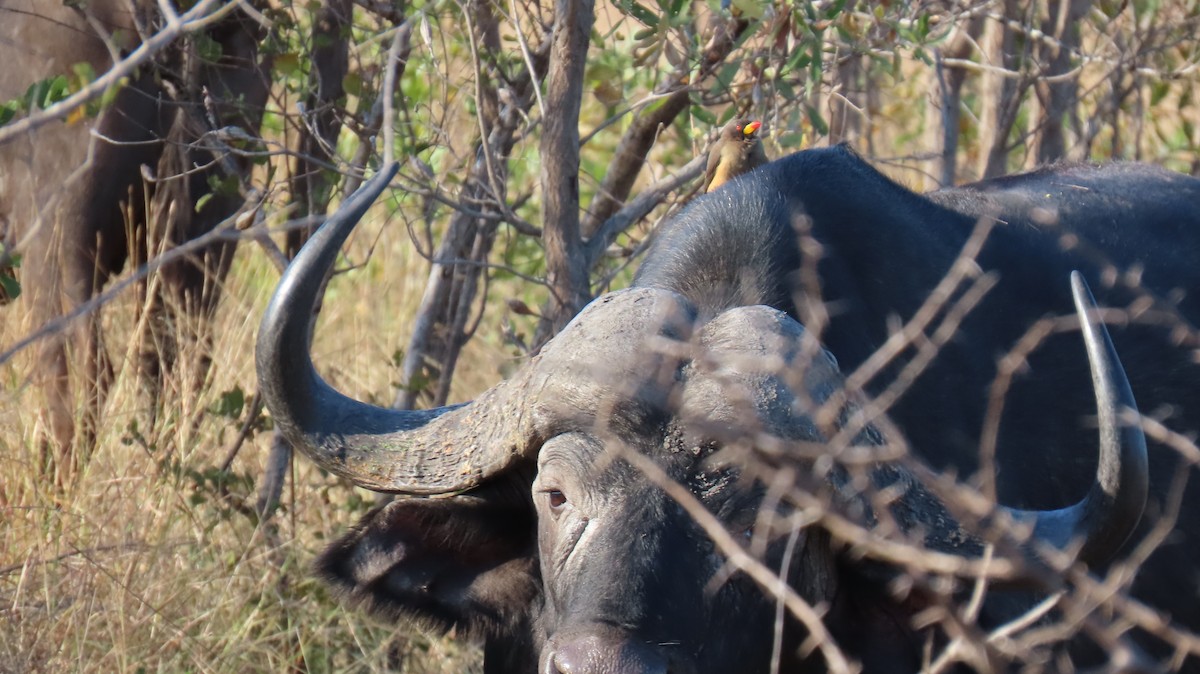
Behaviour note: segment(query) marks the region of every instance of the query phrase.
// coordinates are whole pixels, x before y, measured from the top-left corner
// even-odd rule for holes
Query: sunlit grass
[[[342,532],[368,508],[372,498],[298,460],[277,514],[266,528],[253,515],[255,488],[270,446],[270,432],[256,433],[238,452],[226,474],[219,471],[244,419],[220,414],[219,402],[240,387],[247,405],[255,389],[253,346],[257,323],[278,277],[258,248],[248,242],[241,247],[212,328],[211,369],[198,370],[197,346],[190,347],[156,396],[137,374],[136,307],[132,292],[104,308],[107,350],[116,375],[106,400],[95,450],[63,488],[41,470],[40,392],[29,383],[34,360],[27,353],[0,370],[0,672],[126,672],[359,671],[462,672],[477,669],[478,655],[471,645],[388,624],[342,606],[310,576],[310,563],[327,541]],[[429,267],[413,255],[403,224],[371,218],[350,244],[349,261],[368,264],[334,278],[316,336],[315,358],[324,376],[348,393],[387,404],[395,393],[392,354],[404,345]],[[464,353],[454,398],[468,398],[497,379],[500,363],[509,358],[487,334]],[[5,308],[0,344],[10,344],[24,334],[20,303]],[[186,382],[203,381],[198,391]]]

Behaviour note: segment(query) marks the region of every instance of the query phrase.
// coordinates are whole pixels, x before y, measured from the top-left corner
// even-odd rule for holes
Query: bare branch
[[[230,2],[211,12],[221,0],[201,0],[174,23],[166,27],[141,44],[128,56],[99,77],[70,96],[22,119],[0,128],[0,145],[6,144],[18,137],[29,133],[50,122],[63,120],[80,107],[98,98],[111,89],[120,85],[121,80],[132,75],[136,69],[145,64],[182,35],[201,30],[223,18],[238,7],[238,2]]]
[[[699,176],[708,158],[699,155],[675,173],[651,185],[606,220],[586,243],[585,252],[588,268],[594,268],[601,259],[604,252],[615,240],[617,236],[635,224],[647,215],[664,200],[666,196]]]

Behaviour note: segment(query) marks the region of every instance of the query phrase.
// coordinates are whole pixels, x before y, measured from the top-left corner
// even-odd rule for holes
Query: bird
[[[757,134],[762,125],[760,121],[748,121],[744,119],[736,119],[729,122],[722,130],[709,152],[703,190],[707,193],[716,189],[726,182],[769,161]]]

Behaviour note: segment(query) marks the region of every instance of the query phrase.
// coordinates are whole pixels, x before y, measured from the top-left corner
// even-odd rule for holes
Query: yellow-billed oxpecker
[[[719,137],[710,150],[705,176],[704,191],[711,192],[733,178],[749,171],[769,161],[758,136],[758,132],[763,124],[759,121],[749,121],[742,119],[736,119],[729,122],[722,130]]]

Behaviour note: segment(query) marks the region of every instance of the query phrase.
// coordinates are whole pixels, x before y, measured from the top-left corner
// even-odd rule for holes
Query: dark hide
[[[736,422],[749,433],[756,426],[788,439],[821,441],[822,431],[797,415],[793,390],[766,376],[729,365],[745,354],[778,357],[809,375],[802,387],[818,404],[837,383],[831,359],[796,346],[804,341],[798,324],[756,304],[767,304],[802,320],[812,315],[812,299],[796,292],[802,258],[797,226],[820,241],[820,279],[833,318],[819,338],[849,373],[887,339],[890,320],[910,318],[945,274],[990,203],[1001,219],[979,258],[982,269],[997,272],[1000,281],[891,414],[916,452],[937,466],[974,471],[986,394],[1000,358],[1039,317],[1072,314],[1068,272],[1081,268],[1104,306],[1125,306],[1134,293],[1107,283],[1093,256],[1059,246],[1064,228],[1091,242],[1120,266],[1144,260],[1146,285],[1158,296],[1200,287],[1198,271],[1187,264],[1200,249],[1194,204],[1200,203],[1200,181],[1142,166],[1070,167],[930,196],[916,195],[889,181],[844,147],[799,153],[758,169],[697,200],[662,230],[631,290],[595,300],[526,370],[530,426],[539,428],[536,479],[527,463],[465,496],[399,501],[372,514],[321,559],[322,573],[351,596],[387,612],[469,630],[485,640],[485,672],[669,672],[673,674],[769,671],[776,603],[742,575],[722,576],[723,558],[703,529],[646,469],[678,483],[727,530],[752,542],[762,526],[763,487],[713,458],[714,442],[697,431],[696,421]],[[1059,506],[1079,498],[1092,479],[1096,452],[1095,403],[1077,333],[1047,341],[1010,400],[1000,443],[1000,493],[1007,503]],[[811,526],[797,535],[786,577],[805,600],[828,608],[824,622],[845,651],[872,671],[915,672],[928,637],[911,624],[921,596],[895,597],[886,588],[890,573],[837,550],[823,531]],[[1161,327],[1118,329],[1117,344],[1144,410],[1174,403],[1171,426],[1185,431],[1196,420],[1195,365]],[[1142,597],[1196,629],[1195,562],[1180,553],[1195,542],[1195,514],[1187,512],[1173,541],[1155,555],[1136,588]],[[978,552],[942,511],[906,523],[904,512],[892,512],[902,529],[924,532],[926,545],[961,555]],[[538,395],[539,362],[562,363],[559,372],[590,394],[563,400],[552,410]],[[820,670],[821,655],[800,653],[805,632],[788,619],[783,628],[781,672]],[[856,512],[834,470],[814,471],[812,487],[849,512]],[[639,297],[671,304],[683,327],[649,324]],[[1153,491],[1160,500],[1178,459],[1156,447]],[[788,547],[788,531],[767,537],[766,564],[779,570]],[[656,348],[664,343],[704,345],[715,362]],[[602,384],[612,368],[622,368],[624,389]],[[629,366],[642,351],[659,357],[635,371]],[[1178,306],[1194,322],[1196,298],[1186,296]],[[920,510],[938,508],[932,497],[907,501]],[[906,478],[890,472],[874,476],[877,486]],[[1045,211],[1059,214],[1054,227],[1038,224]],[[611,400],[588,395],[608,390]],[[1035,194],[1039,212],[1026,207]]]
[[[137,70],[99,117],[50,123],[0,148],[0,237],[24,256],[19,274],[24,294],[8,311],[27,314],[29,330],[39,329],[91,299],[130,260],[137,266],[166,247],[202,236],[231,214],[242,201],[237,194],[215,193],[197,213],[194,204],[212,191],[209,180],[227,175],[218,166],[193,172],[187,178],[161,181],[150,196],[143,189],[142,169],[163,179],[214,161],[213,151],[191,145],[208,128],[201,105],[172,100],[172,93],[196,102],[205,86],[221,123],[256,133],[267,94],[267,80],[257,50],[262,28],[236,12],[206,32],[223,50],[217,63],[204,62],[180,49],[168,49],[159,64]],[[153,4],[105,0],[76,4],[45,0],[2,0],[0,12],[0,101],[18,98],[32,83],[58,75],[71,75],[74,64],[87,63],[99,75],[136,47],[143,32],[152,30]],[[94,312],[43,341],[37,371],[46,394],[49,429],[57,445],[65,451],[75,442],[75,420],[82,420],[85,439],[93,428],[108,371],[100,338],[99,314]],[[176,348],[175,308],[203,318],[216,306],[220,283],[232,258],[233,244],[229,241],[198,249],[192,256],[161,268],[162,291],[151,303],[150,373],[156,374],[159,354],[169,362]],[[83,365],[84,408],[81,414],[71,387],[69,362]],[[225,166],[241,173],[249,170],[248,161],[226,159]],[[154,222],[147,224],[146,201],[154,202]],[[98,30],[112,37],[107,45]]]
[[[919,196],[888,180],[844,146],[798,153],[770,165],[697,202],[663,229],[634,284],[674,289],[717,309],[731,302],[747,303],[759,298],[802,318],[809,298],[797,285],[797,226],[819,241],[821,294],[830,309],[830,325],[819,337],[849,374],[885,342],[896,319],[909,320],[949,269],[981,218],[998,218],[977,261],[999,280],[890,414],[915,453],[939,469],[953,469],[965,477],[977,470],[983,417],[998,361],[1039,318],[1073,313],[1066,276],[1073,268],[1083,272],[1102,307],[1122,308],[1149,298],[1154,303],[1126,324],[1108,326],[1142,412],[1163,420],[1171,430],[1194,438],[1200,430],[1200,338],[1195,328],[1200,318],[1200,180],[1143,164],[1066,165]],[[1003,504],[1031,508],[1060,508],[1085,493],[1095,471],[1095,405],[1077,333],[1050,336],[1032,356],[1007,396],[996,457],[998,497]],[[1191,470],[1176,529],[1138,574],[1133,593],[1193,630],[1200,629],[1200,486]],[[1150,443],[1151,497],[1143,522],[1143,533],[1160,518],[1181,462],[1177,451]],[[867,390],[878,393],[891,383],[894,367],[870,383]]]

